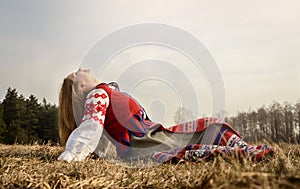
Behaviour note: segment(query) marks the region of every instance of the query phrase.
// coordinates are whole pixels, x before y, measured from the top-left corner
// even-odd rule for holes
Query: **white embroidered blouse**
[[[105,118],[106,110],[109,104],[109,98],[107,92],[103,89],[93,89],[87,96],[85,103],[84,115],[79,126],[72,132],[67,141],[65,150],[58,158],[58,160],[65,160],[69,162],[74,161],[82,161],[91,153],[95,151],[98,145],[101,136],[103,132],[104,122]]]

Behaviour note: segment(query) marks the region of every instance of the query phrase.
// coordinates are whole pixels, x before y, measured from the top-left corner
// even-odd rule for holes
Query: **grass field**
[[[274,158],[257,163],[248,161],[239,162],[235,160],[226,161],[219,157],[207,162],[168,164],[163,164],[151,167],[139,168],[131,168],[118,165],[102,159],[88,159],[83,162],[75,162],[71,163],[61,162],[56,160],[58,156],[64,149],[58,146],[40,145],[27,146],[23,145],[0,145],[0,184],[1,188],[272,188],[300,188],[300,145],[295,145],[282,143],[275,146],[278,150]]]

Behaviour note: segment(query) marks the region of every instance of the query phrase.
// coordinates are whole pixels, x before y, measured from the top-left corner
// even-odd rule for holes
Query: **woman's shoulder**
[[[95,89],[101,89],[101,88],[107,91],[107,92],[112,90],[116,91],[120,91],[119,85],[115,82],[111,82],[109,83],[101,83],[96,86]]]

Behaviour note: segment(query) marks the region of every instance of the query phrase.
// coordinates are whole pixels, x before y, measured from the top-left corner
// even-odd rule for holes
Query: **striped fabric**
[[[209,125],[216,124],[221,124],[225,123],[216,118],[211,117],[207,117],[205,118],[199,119],[192,121],[191,121],[177,125],[165,129],[171,132],[184,133],[188,133],[201,131],[208,127]]]
[[[226,159],[230,159],[234,158],[240,160],[245,158],[250,159],[255,161],[259,161],[263,159],[267,154],[272,155],[274,151],[267,145],[251,146],[247,146],[243,148],[222,146],[214,145],[209,145],[195,144],[193,145],[189,145],[182,148],[176,148],[170,151],[166,152],[153,152],[150,157],[154,161],[158,163],[165,163],[169,162],[176,163],[180,161],[180,160],[193,162],[207,160],[211,159],[216,156],[219,155]]]
[[[173,150],[161,152],[154,152],[149,156],[152,160],[158,163],[171,162],[175,163],[181,160],[186,161],[191,161],[191,162],[207,160],[211,159],[216,156],[219,155],[226,159],[230,159],[234,158],[240,160],[245,158],[250,159],[255,161],[259,161],[263,159],[267,154],[271,156],[274,152],[274,150],[266,144],[257,146],[252,146],[245,142],[238,136],[232,132],[225,129],[218,129],[210,126],[211,130],[205,137],[205,143],[188,145],[183,147],[175,148]],[[216,140],[212,140],[210,141],[211,137]]]

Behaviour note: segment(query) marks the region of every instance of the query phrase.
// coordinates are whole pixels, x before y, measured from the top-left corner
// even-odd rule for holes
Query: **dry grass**
[[[256,163],[247,161],[240,162],[234,161],[226,161],[221,158],[216,158],[212,161],[195,163],[164,164],[156,166],[143,168],[130,168],[114,164],[102,159],[89,159],[84,162],[79,162],[69,163],[57,161],[56,159],[63,149],[57,146],[39,145],[30,146],[18,145],[0,145],[0,184],[1,188],[103,188],[198,188],[299,188],[300,184],[300,145],[285,144],[281,144],[277,146],[279,150],[275,157],[271,159]]]

